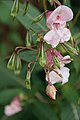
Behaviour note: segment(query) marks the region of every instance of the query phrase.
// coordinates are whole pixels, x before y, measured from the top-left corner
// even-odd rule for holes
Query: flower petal
[[[69,7],[62,5],[58,7],[57,7],[51,14],[47,19],[47,23],[52,23],[50,24],[54,23],[58,23],[63,24],[65,22],[72,20],[73,16],[73,12],[72,11]]]
[[[70,30],[66,28],[62,28],[64,29],[58,29],[58,33],[60,37],[60,43],[64,43],[65,41],[69,41],[71,36]]]
[[[68,82],[69,74],[69,68],[65,67],[62,67],[61,69],[61,73],[63,77],[62,82],[62,84],[66,84],[64,83]]]
[[[44,36],[44,40],[49,44],[51,44],[54,49],[59,43],[60,39],[60,38],[56,31],[52,30],[50,31]]]
[[[56,72],[52,71],[49,73],[49,78],[51,83],[54,84],[58,82],[61,82],[62,80],[62,79]],[[48,80],[47,75],[46,77],[47,82]]]
[[[69,74],[69,68],[65,67],[63,67],[59,69],[55,69],[55,71],[51,71],[49,74],[49,79],[52,84],[59,83],[57,82],[62,82],[62,84],[66,84],[64,83],[68,82]],[[48,82],[48,78],[46,74],[46,79]],[[62,75],[62,77],[58,76],[61,75]]]
[[[70,57],[71,56],[67,55],[64,57],[63,58],[61,61],[65,64],[67,64],[71,62]]]
[[[11,106],[12,105],[8,105],[4,107],[6,108],[5,109],[4,112],[6,116],[10,116],[15,114],[21,111],[23,109],[21,107]]]

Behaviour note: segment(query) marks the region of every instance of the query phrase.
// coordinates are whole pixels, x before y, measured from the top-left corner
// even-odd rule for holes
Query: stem
[[[32,50],[36,52],[37,52],[37,50],[29,47],[25,47],[19,46],[20,47],[16,47],[14,51],[19,54],[19,52],[23,51],[24,50]]]
[[[78,18],[79,18],[80,14],[80,9],[77,13],[77,15],[76,15],[74,20],[73,22],[72,29],[74,27],[76,23]]]
[[[77,109],[75,104],[73,103],[71,103],[72,110],[74,114],[75,120],[79,120],[79,117]]]
[[[48,83],[51,87],[52,85],[51,81],[50,83],[49,74],[49,70],[47,73],[48,79]]]
[[[7,116],[3,116],[0,120],[7,120],[8,117]]]
[[[33,71],[37,61],[38,61],[38,59],[39,55],[40,54],[38,54],[35,61],[34,60],[34,64],[31,70],[31,74],[32,72]],[[39,47],[38,52],[39,53],[40,49]]]
[[[44,11],[48,10],[47,9],[47,7],[46,0],[43,0],[43,3]]]

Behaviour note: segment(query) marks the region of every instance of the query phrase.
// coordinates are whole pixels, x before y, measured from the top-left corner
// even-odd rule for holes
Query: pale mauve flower
[[[50,72],[48,77],[46,74],[46,79],[48,82],[48,78],[49,76],[49,81],[53,84],[60,82],[63,84],[66,84],[64,83],[68,82],[69,74],[69,68],[65,67],[61,67],[60,69],[55,69],[55,70]]]
[[[69,40],[71,36],[70,30],[69,29],[64,26],[66,26],[66,22],[70,21],[71,19],[72,21],[73,16],[73,12],[72,11],[69,7],[62,5],[58,7],[54,10],[55,11],[49,12],[47,13],[46,17],[46,21],[47,27],[51,30],[44,36],[44,40],[49,44],[52,44],[50,45],[54,48],[60,43],[64,43],[64,42]]]
[[[52,85],[47,84],[49,85],[46,87],[46,94],[51,98],[55,100],[56,98],[56,91],[57,91],[55,87]]]
[[[46,51],[46,58],[47,56],[46,64],[48,67],[52,67],[50,66],[54,65],[53,56],[55,55],[58,59],[60,63],[61,68],[63,66],[65,66],[65,64],[67,64],[71,62],[71,59],[69,55],[67,55],[63,57],[60,53],[61,52],[57,52],[59,51],[52,49],[54,48],[50,48],[50,49]]]
[[[19,97],[15,97],[12,101],[10,105],[6,105],[4,111],[5,115],[7,116],[11,116],[21,111],[22,109]]]

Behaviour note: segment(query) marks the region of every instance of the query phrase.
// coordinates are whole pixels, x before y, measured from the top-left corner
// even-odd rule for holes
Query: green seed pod
[[[45,12],[41,14],[32,20],[32,24],[39,22],[43,17]]]
[[[21,71],[22,66],[20,57],[18,56],[16,56],[15,63],[14,73],[17,75],[19,75]]]
[[[26,41],[25,44],[26,42],[26,47],[31,47],[31,43],[32,37],[30,31],[27,31],[26,37]]]
[[[14,0],[14,1],[11,11],[11,15],[12,17],[16,17],[18,13],[19,9],[19,0]]]
[[[27,89],[31,89],[31,83],[30,79],[31,77],[31,73],[29,69],[27,72],[27,73],[25,81],[25,84]]]
[[[57,57],[54,55],[53,57],[54,65],[56,65],[59,69],[60,67],[60,63]]]
[[[66,50],[67,49],[68,52],[71,53],[78,55],[78,54],[77,50],[68,44],[66,43],[64,43],[63,46]]]
[[[11,70],[14,70],[15,64],[15,57],[17,56],[13,53],[10,58],[7,65],[7,68]]]
[[[45,54],[43,43],[40,50],[40,51],[38,60],[40,65],[43,67],[46,65],[46,52]]]
[[[27,2],[29,1],[25,2],[23,9],[23,16],[26,15],[28,8],[28,3],[30,2]]]

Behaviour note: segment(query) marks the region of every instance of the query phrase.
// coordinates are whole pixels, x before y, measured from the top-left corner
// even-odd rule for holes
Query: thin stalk
[[[36,52],[37,52],[37,50],[30,47],[26,47],[18,46],[20,47],[16,47],[14,51],[15,52],[18,54],[22,51],[27,50],[32,50]]]
[[[74,27],[80,15],[80,9],[77,13],[77,14],[73,21],[72,28]]]
[[[47,7],[46,0],[43,0],[43,3],[44,11],[48,10],[47,9]]]

